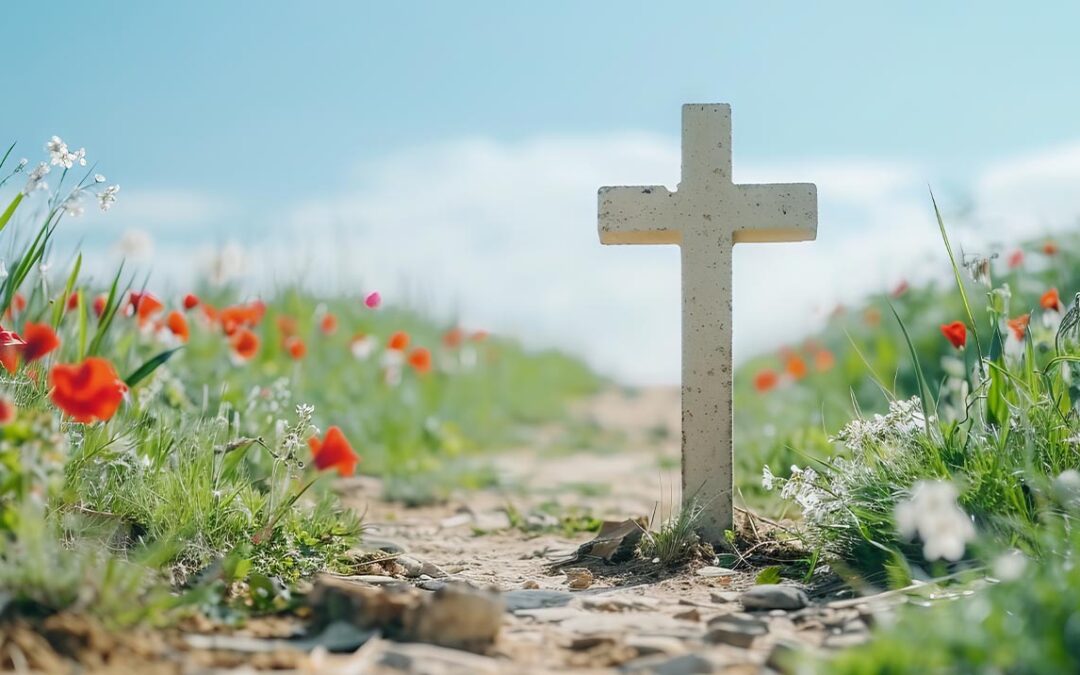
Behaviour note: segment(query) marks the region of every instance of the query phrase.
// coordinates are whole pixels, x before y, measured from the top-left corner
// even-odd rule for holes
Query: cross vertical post
[[[682,284],[682,480],[683,509],[695,505],[703,511],[697,530],[706,542],[722,542],[725,530],[733,528],[732,249],[736,242],[803,241],[815,238],[817,227],[817,196],[814,184],[735,185],[732,181],[730,106],[723,104],[688,104],[683,106],[682,177],[675,193],[662,186],[601,187],[598,197],[598,231],[603,244],[675,244],[681,246]]]

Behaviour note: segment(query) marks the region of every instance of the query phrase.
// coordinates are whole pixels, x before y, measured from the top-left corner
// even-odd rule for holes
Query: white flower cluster
[[[854,419],[840,430],[833,440],[842,442],[851,450],[862,450],[889,441],[897,440],[918,433],[926,422],[921,407],[921,401],[917,396],[906,400],[890,401],[888,414],[876,414],[870,419]]]
[[[27,182],[22,191],[25,196],[37,191],[46,191],[50,188],[44,179],[50,172],[52,166],[61,166],[65,171],[77,166],[87,166],[85,147],[72,151],[60,137],[54,135],[44,146],[49,155],[49,162],[41,162],[27,174]],[[62,202],[59,207],[65,215],[78,216],[85,212],[81,202],[85,192],[89,191],[89,183],[81,181]],[[116,203],[120,185],[109,185],[99,192],[94,193],[98,200],[98,204],[102,211],[107,211]],[[96,173],[93,177],[93,184],[102,184],[106,182],[105,176]],[[21,172],[28,163],[27,159],[21,159],[15,172]]]
[[[956,561],[963,556],[967,543],[975,538],[975,530],[970,518],[957,503],[958,491],[952,483],[945,481],[920,481],[913,486],[910,499],[899,503],[895,509],[895,518],[898,531],[904,538],[913,539],[917,534],[923,543],[923,556],[930,561],[941,559]]]
[[[795,501],[800,507],[806,520],[814,522],[821,522],[841,506],[831,492],[822,486],[824,478],[813,469],[809,467],[802,469],[795,465],[790,466],[791,476],[786,479],[774,475],[767,464],[763,469],[762,484],[765,489],[770,491],[780,486],[780,495],[783,499]]]
[[[69,150],[68,145],[60,138],[54,135],[46,144],[45,148],[50,153],[50,163],[55,166],[62,166],[66,169],[71,169],[74,165],[87,166],[85,148],[81,148],[73,152]]]

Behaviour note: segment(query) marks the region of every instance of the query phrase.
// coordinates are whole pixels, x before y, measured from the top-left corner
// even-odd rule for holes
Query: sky
[[[314,284],[358,294],[370,288],[469,324],[580,352],[603,371],[636,382],[675,382],[679,366],[679,275],[677,251],[664,247],[601,247],[596,236],[596,189],[602,185],[678,183],[679,107],[684,102],[728,102],[733,109],[736,182],[809,181],[819,186],[819,238],[813,243],[739,246],[735,257],[735,358],[797,340],[838,303],[944,271],[926,186],[932,185],[966,248],[990,252],[1073,225],[1080,210],[1080,91],[1074,80],[1080,60],[1080,4],[1013,3],[717,2],[233,2],[139,3],[93,2],[18,3],[4,9],[9,64],[0,114],[0,140],[17,141],[16,155],[38,160],[53,133],[86,152],[122,193],[114,210],[66,222],[61,234],[99,253],[93,261],[104,273],[123,255],[142,259],[158,284],[182,285],[201,275],[210,257],[224,250],[252,290],[303,274]]]

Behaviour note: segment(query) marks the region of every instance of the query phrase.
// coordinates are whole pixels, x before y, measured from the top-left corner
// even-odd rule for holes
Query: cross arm
[[[602,244],[678,244],[681,240],[681,234],[677,227],[674,207],[676,195],[663,186],[641,186],[637,187],[603,187],[598,192],[599,236]]]
[[[815,184],[805,183],[787,184],[759,184],[735,185],[736,193],[739,197],[739,213],[731,220],[736,226],[734,233],[734,242],[765,242],[806,241],[815,239],[817,230],[817,192]]]

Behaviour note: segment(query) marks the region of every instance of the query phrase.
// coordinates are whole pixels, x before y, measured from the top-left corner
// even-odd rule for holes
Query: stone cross
[[[685,104],[682,109],[682,177],[675,193],[662,186],[604,187],[599,190],[599,234],[602,244],[675,244],[681,247],[682,275],[682,489],[684,509],[695,502],[703,511],[698,533],[709,543],[722,542],[725,530],[733,527],[732,278],[732,248],[735,243],[814,240],[817,228],[817,187],[812,184],[734,184],[732,178],[730,105],[724,104]]]

